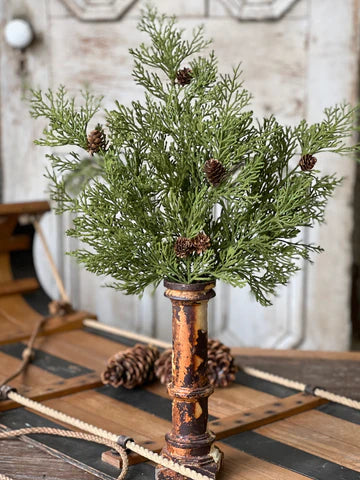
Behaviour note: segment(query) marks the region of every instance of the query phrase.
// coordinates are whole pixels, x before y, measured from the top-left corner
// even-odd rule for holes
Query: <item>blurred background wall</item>
[[[359,18],[359,0],[183,0],[177,1],[153,0],[161,11],[177,15],[183,27],[189,31],[197,24],[204,23],[219,59],[220,71],[228,71],[232,65],[243,62],[245,86],[254,94],[253,106],[258,116],[274,113],[286,124],[294,124],[304,117],[311,121],[321,120],[323,108],[345,100],[356,103],[358,96]],[[25,98],[28,87],[54,88],[62,82],[73,93],[86,86],[96,93],[105,94],[104,106],[110,107],[114,98],[126,104],[143,95],[131,78],[132,61],[127,49],[144,40],[135,27],[143,1],[123,0],[0,0],[1,33],[9,20],[16,18],[28,18],[35,32],[35,41],[23,53],[7,46],[2,33],[0,43],[1,116],[0,153],[2,202],[12,202],[46,198],[45,149],[33,145],[33,140],[41,134],[41,122],[30,119]],[[272,307],[265,308],[256,304],[246,289],[235,289],[219,284],[216,289],[217,297],[212,302],[210,316],[211,334],[232,345],[257,345],[277,348],[348,349],[351,335],[351,267],[353,260],[352,244],[356,166],[354,160],[321,155],[318,164],[323,172],[337,172],[346,179],[329,206],[326,225],[303,233],[309,239],[320,244],[326,249],[313,265],[306,265],[286,289],[280,289]],[[162,286],[153,296],[150,291],[140,300],[101,287],[103,281],[79,269],[63,252],[77,246],[63,234],[71,219],[50,214],[42,220],[52,250],[74,305],[97,313],[101,321],[165,339],[170,339],[170,302],[163,298]],[[36,262],[42,284],[52,297],[59,297],[39,242],[35,246]]]

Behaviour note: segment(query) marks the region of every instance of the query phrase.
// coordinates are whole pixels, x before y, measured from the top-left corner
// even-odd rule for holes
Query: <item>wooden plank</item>
[[[14,280],[10,282],[4,283],[0,283],[0,296],[5,296],[14,294],[19,293],[26,293],[31,292],[38,289],[40,286],[36,278],[26,278]]]
[[[44,213],[50,211],[50,204],[46,201],[33,201],[31,202],[5,203],[0,204],[0,215],[12,215],[33,214],[37,214]]]
[[[31,247],[31,238],[27,235],[15,235],[17,236],[12,236],[8,238],[0,238],[0,253],[7,252],[11,252],[21,250],[29,250]]]
[[[100,387],[102,384],[97,374],[93,373],[87,374],[79,377],[67,380],[58,379],[45,385],[35,387],[27,386],[18,388],[19,393],[35,401],[42,402],[46,400],[60,397],[65,395],[69,395],[77,392],[86,391],[90,389]],[[9,400],[0,402],[0,411],[5,411],[18,408],[18,404]],[[12,382],[16,387],[16,381]]]
[[[107,359],[115,353],[128,347],[90,334],[81,330],[74,329],[72,331],[60,333],[56,335],[52,335],[41,341],[40,340],[35,344],[51,354],[62,356],[68,360],[83,364],[95,370],[99,373],[105,368]]]
[[[76,358],[75,347],[73,354],[69,360],[64,356],[55,357],[45,349],[40,351],[43,355],[35,356],[33,363],[28,366],[27,371],[11,382],[12,386],[18,389],[19,393],[23,394],[30,398],[40,401],[51,398],[101,386],[101,381],[99,377],[99,373],[94,372],[87,364],[81,365]],[[8,354],[0,352],[0,375],[3,379],[18,368],[21,362],[21,351],[17,352],[17,344],[9,344],[2,347]],[[0,402],[0,411],[14,408],[18,405],[10,401]],[[41,338],[37,340],[36,345],[41,346]]]
[[[307,384],[318,386],[340,395],[356,399],[360,399],[360,377],[358,374],[360,367],[360,352],[322,352],[278,351],[280,352],[266,350],[262,351],[257,350],[237,349],[236,362],[239,365],[250,366]]]
[[[287,419],[274,424],[265,426],[257,429],[256,432],[268,437],[300,449],[313,455],[315,455],[353,470],[360,472],[359,446],[360,444],[360,426],[317,411],[311,411]]]
[[[290,417],[328,402],[322,399],[300,393],[284,399],[275,401],[270,404],[266,404],[260,407],[226,417],[210,422],[209,426],[210,430],[216,434],[216,438],[219,440],[238,433],[256,428],[262,425],[275,422],[284,418]]]
[[[233,355],[241,359],[247,357],[251,358],[253,362],[254,362],[263,357],[269,357],[283,359],[313,359],[336,360],[349,360],[360,361],[360,352],[352,351],[326,351],[304,350],[280,350],[263,348],[249,347],[232,347],[231,351]]]
[[[3,307],[0,300],[0,345],[12,342],[17,342],[25,340],[29,338],[37,322],[42,316],[33,311],[24,301],[25,310],[21,312],[21,317],[17,310],[17,315],[9,314]],[[61,317],[59,316],[49,319],[44,327],[39,333],[39,338],[44,337],[58,333],[74,330],[81,328],[82,324],[84,318],[95,317],[88,312],[80,311],[75,312]],[[14,299],[17,305],[21,303],[22,298],[18,300]]]
[[[316,407],[328,402],[308,395],[301,394],[297,394],[285,399],[274,401],[269,404],[265,404],[258,408],[243,411],[237,414],[214,420],[209,423],[209,430],[215,433],[217,441],[242,432],[254,429],[262,425],[266,425]],[[119,466],[119,457],[110,451],[106,451],[102,456],[103,460],[108,463],[115,466]],[[164,442],[163,437],[152,436],[151,449],[158,452],[161,450]],[[131,462],[136,463],[140,461],[140,457],[132,454]]]
[[[12,234],[13,231],[18,221],[18,217],[15,213],[11,215],[7,215],[2,217],[0,217],[0,232],[2,237],[7,237]]]
[[[15,480],[24,480],[24,472],[26,472],[26,480],[39,480],[39,478],[46,478],[46,480],[72,480],[76,477],[76,480],[94,480],[94,476],[79,468],[75,467],[62,459],[50,454],[39,448],[31,444],[18,440],[2,440],[0,443],[0,451],[6,455],[0,455],[0,470],[1,474],[9,476]]]
[[[221,473],[221,478],[228,480],[306,480],[304,476],[295,472],[267,462],[231,447],[220,442],[219,446],[224,453],[225,459]]]

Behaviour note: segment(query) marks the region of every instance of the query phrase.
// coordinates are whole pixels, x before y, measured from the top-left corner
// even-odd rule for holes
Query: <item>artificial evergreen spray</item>
[[[335,175],[323,175],[314,168],[324,160],[316,159],[321,151],[348,155],[358,147],[348,147],[348,140],[353,134],[356,109],[344,104],[325,109],[323,121],[310,126],[305,119],[295,126],[282,126],[273,115],[257,120],[250,108],[251,94],[244,88],[239,65],[227,74],[219,74],[215,52],[206,53],[211,42],[205,39],[202,27],[195,29],[190,40],[186,40],[174,17],[162,16],[151,6],[143,12],[138,28],[150,37],[150,42],[129,51],[134,60],[133,78],[145,91],[144,101],[133,101],[129,107],[116,102],[113,108],[104,112],[105,125],[96,124],[97,114],[101,108],[101,99],[86,92],[80,105],[61,87],[55,92],[34,91],[31,103],[32,116],[48,118],[49,124],[37,144],[49,146],[66,146],[65,155],[54,153],[48,155],[52,167],[48,173],[53,201],[57,202],[58,212],[72,212],[74,220],[68,235],[81,240],[83,246],[71,254],[91,272],[113,278],[112,286],[128,294],[141,294],[148,285],[158,286],[165,278],[166,294],[173,304],[173,332],[172,379],[168,390],[173,398],[173,424],[161,453],[214,479],[221,464],[221,453],[213,444],[214,436],[207,428],[207,402],[213,388],[208,379],[207,318],[207,303],[214,295],[215,280],[219,280],[236,287],[249,286],[257,301],[268,306],[278,285],[284,285],[299,268],[299,259],[310,259],[311,252],[319,252],[321,248],[302,239],[303,229],[323,221],[327,201],[340,181]],[[226,350],[221,349],[221,358],[225,369],[222,375],[210,369],[211,381],[227,383],[233,379],[234,371]],[[122,382],[124,358],[115,359],[106,377],[109,382]],[[158,480],[179,479],[171,470],[157,468]],[[158,364],[160,378],[168,378],[166,358]],[[210,357],[210,367],[219,356],[212,351]],[[83,150],[83,155],[72,150],[74,146]]]

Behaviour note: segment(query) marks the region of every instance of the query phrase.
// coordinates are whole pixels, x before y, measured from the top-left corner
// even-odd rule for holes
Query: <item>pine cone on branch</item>
[[[89,133],[87,139],[88,143],[88,147],[87,148],[90,155],[93,155],[101,150],[105,150],[106,146],[106,136],[100,124],[96,128]]]
[[[175,242],[174,249],[176,256],[180,258],[184,258],[188,257],[192,252],[193,254],[194,248],[193,243],[191,239],[184,237],[178,237]]]
[[[230,349],[221,342],[217,340],[208,339],[208,372],[209,382],[216,387],[228,387],[235,379],[237,368],[234,363],[234,358],[231,354]]]
[[[197,254],[201,254],[205,252],[209,247],[210,249],[211,243],[210,238],[204,233],[202,232],[197,235],[192,241],[194,250],[195,250]]]
[[[171,382],[172,378],[172,349],[168,349],[162,353],[155,363],[155,374],[162,384],[166,385]]]
[[[315,165],[317,161],[316,157],[310,154],[307,154],[302,156],[299,162],[299,166],[300,166],[302,171],[308,171],[312,169]]]
[[[192,71],[190,68],[186,68],[185,66],[185,68],[178,70],[176,77],[176,81],[179,85],[184,86],[190,84],[193,77],[192,75]]]
[[[206,161],[204,167],[204,171],[208,181],[212,185],[216,187],[217,186],[223,181],[226,175],[226,170],[219,160],[213,158]]]
[[[128,389],[132,389],[145,383],[152,381],[154,377],[154,364],[159,355],[158,351],[155,347],[148,345],[136,344],[135,346],[124,351],[119,352],[109,358],[106,369],[101,375],[101,379],[104,384],[109,384],[116,388],[122,386]]]

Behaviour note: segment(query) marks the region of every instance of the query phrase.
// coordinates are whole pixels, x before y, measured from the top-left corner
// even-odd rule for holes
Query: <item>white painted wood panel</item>
[[[342,187],[338,189],[327,210],[327,225],[309,232],[309,239],[324,246],[325,252],[316,259],[316,265],[307,266],[306,274],[305,311],[305,333],[302,348],[339,349],[347,349],[350,330],[350,309],[351,263],[352,258],[351,241],[353,218],[353,198],[355,174],[355,163],[352,159],[340,158],[329,158],[322,154],[323,161],[319,161],[319,166],[325,173],[337,171],[339,175],[345,177]],[[309,56],[307,88],[308,94],[307,116],[310,121],[318,121],[320,111],[327,105],[346,100],[356,103],[358,99],[359,22],[360,1],[356,0],[344,0],[337,2],[330,0],[311,0],[309,22]]]
[[[189,32],[200,20],[205,23],[207,34],[214,39],[214,47],[219,57],[220,71],[229,70],[231,66],[242,60],[246,85],[254,95],[254,109],[258,116],[274,113],[284,122],[292,124],[306,116],[311,120],[319,120],[323,106],[345,98],[355,100],[358,77],[358,0],[303,0],[293,1],[217,0],[171,2],[156,0],[160,9],[179,15],[182,24]],[[328,226],[308,233],[314,241],[318,241],[326,247],[327,253],[317,257],[314,265],[295,277],[288,288],[282,288],[272,307],[264,308],[254,302],[246,289],[234,289],[222,284],[216,285],[217,296],[210,306],[210,332],[230,344],[285,348],[300,347],[345,349],[349,340],[349,286],[352,184],[349,179],[328,209]],[[64,82],[73,93],[85,85],[98,93],[106,93],[105,105],[110,106],[114,97],[127,104],[134,98],[141,98],[143,92],[134,85],[130,74],[132,62],[127,49],[144,39],[136,29],[137,18],[144,1],[138,1],[119,22],[81,22],[63,0],[40,1],[35,13],[32,1],[26,3],[32,19],[36,15],[36,28],[42,41],[27,54],[30,60],[28,82],[31,86],[54,86]],[[102,321],[166,339],[171,335],[170,302],[164,298],[162,285],[153,296],[149,290],[141,300],[101,287],[105,281],[77,268],[69,257],[63,258],[63,250],[75,247],[74,242],[59,235],[70,219],[65,219],[43,219],[52,247],[75,305],[97,312]],[[26,117],[25,107],[18,94],[21,82],[16,71],[14,54],[1,43],[1,86],[2,99],[13,93],[9,103],[2,107],[2,122],[12,122],[15,135],[10,138],[1,137],[2,156],[5,170],[5,201],[44,198],[44,149],[34,148],[30,142],[40,132],[40,125]],[[56,294],[49,272],[45,269],[40,246],[36,248],[42,281]],[[328,165],[349,176],[353,177],[354,163],[349,160],[337,160]],[[247,6],[257,10],[257,22],[238,21]],[[261,20],[272,15],[282,15],[285,6],[286,13],[281,19],[270,22]],[[9,1],[6,8],[0,3],[0,15],[9,16]],[[25,141],[18,147],[19,135]]]

